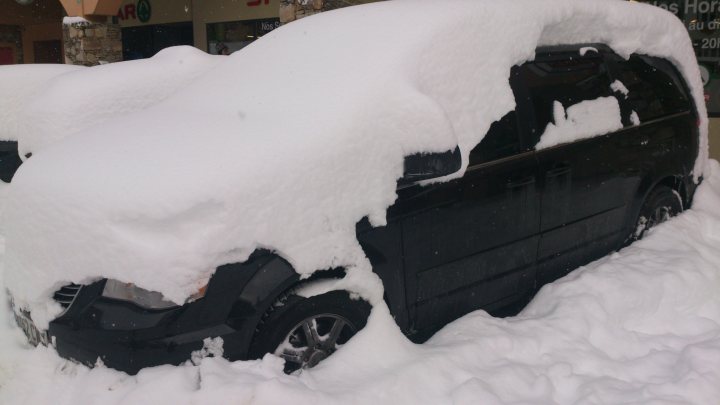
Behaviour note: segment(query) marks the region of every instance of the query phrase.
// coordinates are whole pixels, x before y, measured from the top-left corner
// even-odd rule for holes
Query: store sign
[[[142,23],[146,23],[151,20],[152,14],[152,7],[149,0],[138,0],[137,3],[126,4],[120,8],[118,12],[117,17],[120,21],[133,20],[137,20]]]
[[[720,116],[720,1],[716,0],[652,0],[647,3],[662,8],[674,14],[683,22],[689,33],[702,75],[708,112],[712,116]]]
[[[144,23],[148,22],[151,18],[152,10],[149,0],[139,0],[137,4],[137,12],[138,20]]]

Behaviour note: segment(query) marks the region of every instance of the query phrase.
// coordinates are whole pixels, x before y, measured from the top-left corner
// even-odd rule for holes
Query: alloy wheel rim
[[[293,327],[274,353],[285,360],[285,372],[292,372],[302,369],[312,368],[335,352],[352,336],[356,333],[357,329],[347,318],[334,314],[320,314],[306,318]]]

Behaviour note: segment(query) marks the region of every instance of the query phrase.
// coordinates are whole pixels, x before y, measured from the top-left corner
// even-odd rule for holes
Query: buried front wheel
[[[266,353],[273,353],[285,360],[285,372],[289,374],[300,369],[312,368],[337,350],[361,329],[365,326],[370,310],[370,305],[362,300],[353,300],[346,291],[334,291],[307,298],[291,294],[278,300],[265,315],[255,334],[249,353],[249,358],[260,358]]]
[[[679,194],[669,187],[661,185],[652,190],[648,196],[642,208],[633,233],[630,238],[629,242],[635,241],[643,238],[648,230],[659,224],[664,222],[680,213],[683,209],[682,200]]]

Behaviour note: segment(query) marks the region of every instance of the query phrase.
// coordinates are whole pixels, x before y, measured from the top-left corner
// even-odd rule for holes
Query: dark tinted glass
[[[689,110],[690,106],[686,92],[674,67],[668,62],[664,60],[645,56],[633,55],[627,62],[615,54],[612,58],[611,68],[613,76],[624,84],[629,91],[627,98],[619,97],[624,110],[628,110],[627,115],[635,110],[641,122],[659,118],[668,115]]]
[[[533,108],[534,114],[534,123],[531,133],[530,146],[535,145],[548,124],[553,122],[553,104],[557,100],[566,108],[586,100],[591,100],[611,95],[610,82],[605,65],[600,57],[581,57],[576,53],[571,54],[557,55],[559,59],[529,62],[521,66],[520,71],[521,79],[528,91],[529,100]]]
[[[511,111],[498,121],[494,122],[483,139],[470,153],[469,162],[471,166],[477,164],[488,162],[510,156],[520,152],[520,142],[518,134],[517,118],[515,111]]]

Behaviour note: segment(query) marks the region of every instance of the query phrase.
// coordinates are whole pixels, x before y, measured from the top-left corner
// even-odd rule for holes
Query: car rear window
[[[621,103],[627,108],[636,112],[641,122],[660,118],[669,115],[690,110],[690,104],[685,87],[671,63],[662,59],[640,55],[633,55],[626,61],[616,55],[610,55],[611,61],[611,74],[624,85],[629,91],[626,98],[620,97]]]
[[[610,81],[606,66],[600,57],[581,57],[578,53],[554,55],[553,59],[545,60],[540,59],[520,66],[520,72],[521,80],[527,90],[534,117],[528,146],[534,146],[537,142],[549,123],[553,123],[553,106],[555,101],[559,102],[566,108],[586,100],[592,100],[602,97],[611,96]]]

